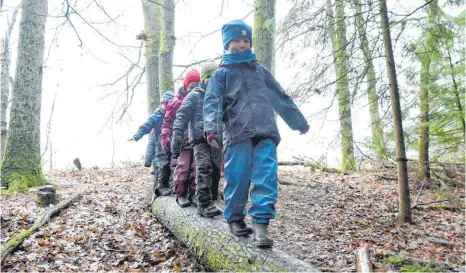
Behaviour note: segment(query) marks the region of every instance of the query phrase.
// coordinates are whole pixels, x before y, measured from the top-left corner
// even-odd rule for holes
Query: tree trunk
[[[173,76],[172,70],[175,41],[174,25],[175,21],[175,5],[174,0],[164,0],[161,15],[161,36],[159,52],[159,75],[160,93],[163,93],[167,91],[174,91]]]
[[[377,89],[376,87],[377,81],[375,71],[372,60],[372,53],[370,49],[365,27],[366,25],[361,12],[361,0],[353,0],[356,11],[356,17],[360,38],[361,46],[366,64],[368,87],[368,96],[372,129],[372,145],[378,159],[386,158],[387,154],[386,147],[384,140],[384,134],[382,124],[379,113]]]
[[[227,225],[222,219],[216,218],[204,218],[197,215],[195,208],[181,208],[177,205],[174,197],[159,197],[154,202],[152,206],[152,210],[159,222],[172,232],[175,236],[187,246],[202,264],[213,271],[222,272],[237,272],[244,271],[253,272],[257,271],[264,272],[268,271],[281,272],[291,271],[296,272],[319,272],[316,268],[300,260],[290,256],[275,248],[261,249],[254,245],[251,237],[238,237],[231,234]]]
[[[455,77],[454,68],[450,51],[450,50],[447,46],[448,60],[449,60],[450,74],[452,79],[453,85],[453,90],[454,90],[457,107],[460,113],[460,121],[462,126],[463,132],[463,140],[466,139],[466,128],[464,114],[464,110],[460,97],[460,92],[458,89],[458,85]]]
[[[10,89],[10,64],[11,60],[10,49],[10,45],[9,41],[12,30],[16,21],[16,17],[19,9],[19,5],[14,11],[12,17],[12,21],[9,23],[8,28],[3,39],[1,43],[0,75],[0,79],[1,85],[0,84],[1,102],[0,120],[1,128],[1,141],[0,162],[2,158],[5,148],[7,133],[7,119],[6,117],[9,97]]]
[[[435,23],[438,10],[438,0],[432,0],[429,6],[428,15],[428,27],[426,33],[424,42],[419,55],[421,63],[420,90],[420,115],[419,138],[419,160],[418,175],[420,180],[426,179],[430,179],[429,160],[429,117],[430,113],[429,100],[429,90],[433,85],[434,81],[430,71],[431,63],[431,57],[435,50],[436,44],[439,44],[432,35],[432,30],[429,29],[429,26]]]
[[[390,89],[390,94],[392,109],[392,114],[394,121],[394,125],[397,162],[397,169],[399,189],[399,213],[398,217],[401,222],[411,222],[412,220],[409,188],[407,170],[407,160],[406,158],[402,119],[397,79],[395,62],[392,47],[386,3],[386,0],[379,0],[379,4],[381,20],[381,26],[383,33],[385,55]]]
[[[420,93],[419,97],[420,103],[420,114],[419,137],[419,159],[418,174],[419,180],[428,179],[430,178],[429,161],[429,90],[428,90],[431,85],[430,74],[430,62],[429,57],[424,57],[421,63]]]
[[[355,157],[354,159],[353,136],[352,128],[351,107],[348,74],[348,59],[346,49],[346,34],[344,18],[344,8],[342,0],[335,0],[335,10],[336,16],[334,20],[333,14],[331,0],[327,0],[327,11],[329,15],[330,25],[329,33],[332,41],[333,55],[334,53],[336,75],[340,125],[341,135],[342,159],[342,170],[356,170]]]
[[[10,191],[21,191],[29,187],[43,185],[47,182],[42,173],[40,149],[40,124],[42,83],[45,27],[48,5],[48,0],[24,0],[20,28],[15,78],[12,95],[12,105],[9,129],[4,155],[1,165],[1,184],[8,187]]]
[[[148,115],[150,116],[156,109],[158,107],[161,95],[159,84],[159,57],[158,53],[160,45],[160,22],[159,20],[161,11],[160,6],[147,0],[143,0],[142,4],[144,20],[144,31],[147,37],[145,44],[145,68],[146,66],[147,93]]]
[[[273,75],[274,73],[275,47],[275,31],[276,27],[275,22],[275,0],[254,0],[254,16],[253,47],[258,59],[263,66],[270,70]]]

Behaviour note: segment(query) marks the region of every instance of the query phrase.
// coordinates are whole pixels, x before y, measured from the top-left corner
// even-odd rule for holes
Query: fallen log
[[[18,235],[11,239],[2,246],[0,250],[1,255],[1,259],[0,263],[3,263],[4,259],[10,254],[14,252],[23,242],[23,241],[38,229],[45,224],[54,216],[60,212],[63,209],[69,206],[73,202],[83,195],[79,193],[72,197],[58,204],[49,210],[44,213],[42,217],[38,218],[32,227],[22,232]]]
[[[172,232],[175,236],[187,246],[196,257],[200,263],[212,270],[221,272],[230,271],[244,271],[255,272],[259,271],[263,272],[267,271],[282,272],[290,271],[297,272],[320,272],[318,269],[275,248],[261,249],[254,245],[251,237],[236,237],[229,232],[228,226],[221,216],[217,218],[203,218],[197,215],[196,209],[191,207],[182,209],[176,203],[174,197],[167,196],[157,198],[152,205],[152,210],[159,222]]]

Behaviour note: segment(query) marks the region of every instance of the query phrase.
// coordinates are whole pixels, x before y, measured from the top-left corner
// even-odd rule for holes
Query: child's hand
[[[135,140],[132,136],[131,138],[126,141],[135,141]]]
[[[305,134],[309,131],[310,127],[309,124],[305,123],[307,124],[301,128],[300,131],[301,135]]]

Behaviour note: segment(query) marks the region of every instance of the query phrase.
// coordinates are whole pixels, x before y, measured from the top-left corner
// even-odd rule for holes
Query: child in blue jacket
[[[268,233],[269,220],[274,219],[276,214],[275,207],[278,195],[277,174],[277,161],[276,148],[280,141],[280,137],[275,118],[275,111],[284,120],[291,129],[300,131],[304,135],[309,129],[309,125],[299,109],[268,70],[257,62],[256,56],[251,50],[252,31],[250,26],[240,20],[234,20],[222,26],[223,45],[226,52],[222,57],[221,67],[212,75],[205,95],[204,112],[204,130],[207,141],[212,147],[218,147],[221,129],[224,123],[223,143],[224,147],[225,171],[224,175],[226,182],[224,189],[225,206],[224,216],[229,224],[230,230],[235,236],[246,236],[253,231],[255,244],[259,247],[271,247],[273,242]],[[252,219],[253,229],[248,227],[243,220],[246,214],[245,207],[248,201],[248,195],[250,182],[254,183],[250,193],[252,204],[248,212]]]
[[[147,149],[146,150],[145,166],[149,166],[153,156],[153,163],[155,179],[154,184],[154,195],[169,195],[171,191],[169,184],[170,172],[170,158],[163,150],[160,144],[160,134],[165,113],[166,104],[174,97],[173,92],[168,91],[163,94],[160,103],[160,105],[153,113],[144,124],[139,127],[138,132],[128,141],[138,141],[146,134],[150,133],[152,131]],[[153,151],[151,154],[151,148]]]

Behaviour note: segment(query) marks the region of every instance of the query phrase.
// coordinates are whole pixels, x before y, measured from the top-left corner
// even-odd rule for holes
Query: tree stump
[[[50,204],[54,205],[58,203],[58,202],[56,194],[56,190],[54,186],[52,185],[46,185],[40,187],[37,193],[37,199],[36,201],[40,206],[45,207],[49,206]]]
[[[82,170],[82,166],[80,161],[79,158],[75,158],[73,161],[73,163],[77,168],[80,172]]]
[[[168,196],[156,198],[152,206],[152,210],[159,222],[172,232],[181,241],[186,245],[203,265],[212,270],[219,272],[235,271],[262,272],[285,272],[289,271],[294,272],[321,272],[317,268],[296,258],[292,257],[276,248],[262,249],[255,246],[251,237],[237,237],[231,234],[227,224],[221,216],[217,218],[203,218],[196,214],[196,209],[192,207],[186,208],[181,208],[177,205],[174,197]]]

